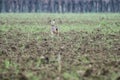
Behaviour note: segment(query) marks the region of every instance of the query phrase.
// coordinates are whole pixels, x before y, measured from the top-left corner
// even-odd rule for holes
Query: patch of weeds
[[[41,36],[37,36],[36,39],[38,41],[42,41],[42,37]]]
[[[12,63],[12,67],[15,69],[15,73],[19,73],[19,68],[17,63]]]
[[[79,58],[80,62],[85,63],[89,63],[90,62],[88,56],[82,56]]]
[[[31,72],[29,72],[25,75],[27,76],[29,80],[40,80],[39,77],[38,77]]]
[[[40,66],[42,63],[41,59],[37,59],[36,66],[37,68],[40,67]]]
[[[64,72],[63,75],[64,80],[80,80],[79,75],[77,73],[73,72]]]
[[[6,69],[9,69],[11,65],[10,61],[6,59],[4,62],[4,65]]]
[[[120,73],[111,73],[109,76],[110,79],[108,80],[117,80],[118,78],[119,76],[120,78]]]

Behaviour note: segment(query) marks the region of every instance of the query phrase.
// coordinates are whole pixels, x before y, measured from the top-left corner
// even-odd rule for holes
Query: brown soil
[[[78,76],[78,78],[86,80],[90,79],[95,80],[103,80],[101,79],[108,80],[112,80],[112,76],[111,75],[115,74],[119,76],[116,76],[115,80],[119,80],[120,78],[120,50],[120,32],[117,32],[113,34],[103,34],[100,28],[93,31],[95,32],[90,33],[82,31],[79,32],[73,31],[61,33],[59,37],[50,37],[49,33],[42,32],[38,33],[30,34],[29,33],[30,37],[28,37],[28,33],[23,33],[17,30],[12,30],[5,32],[0,32],[0,64],[1,62],[0,69],[0,79],[3,80],[13,80],[11,79],[18,80],[31,80],[31,76],[27,74],[32,73],[32,75],[37,77],[42,80],[56,80],[59,76],[61,80],[66,80],[63,75],[66,71],[67,73],[71,72],[75,72]],[[61,64],[62,68],[61,73],[58,73],[58,64],[57,60],[58,54],[61,54],[61,58],[62,63]],[[5,67],[8,65],[4,63],[7,59],[10,63],[9,67]]]

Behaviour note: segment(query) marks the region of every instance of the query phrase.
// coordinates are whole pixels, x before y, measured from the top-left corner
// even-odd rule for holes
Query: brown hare
[[[59,31],[57,26],[56,25],[55,19],[51,21],[51,35],[54,36],[55,36],[59,35]]]

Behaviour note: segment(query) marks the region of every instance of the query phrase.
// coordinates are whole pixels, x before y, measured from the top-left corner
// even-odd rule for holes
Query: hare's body
[[[58,27],[56,26],[51,26],[51,34],[58,34]]]
[[[55,21],[54,19],[52,22],[51,20],[51,35],[58,35],[59,33],[58,27],[56,26]]]

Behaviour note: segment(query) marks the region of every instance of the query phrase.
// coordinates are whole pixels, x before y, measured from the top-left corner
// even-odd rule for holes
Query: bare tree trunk
[[[118,4],[117,2],[118,6],[118,12],[120,12],[120,0],[118,0]]]
[[[62,13],[62,0],[60,0],[58,1],[59,9],[59,13]]]
[[[55,2],[54,4],[54,0],[51,0],[51,12],[55,12],[54,8]]]
[[[3,0],[0,0],[0,13],[2,10],[2,6]]]
[[[2,3],[1,12],[5,12],[5,0],[2,0]]]
[[[62,13],[63,12],[120,12],[120,0],[0,0],[0,12],[58,12]]]

